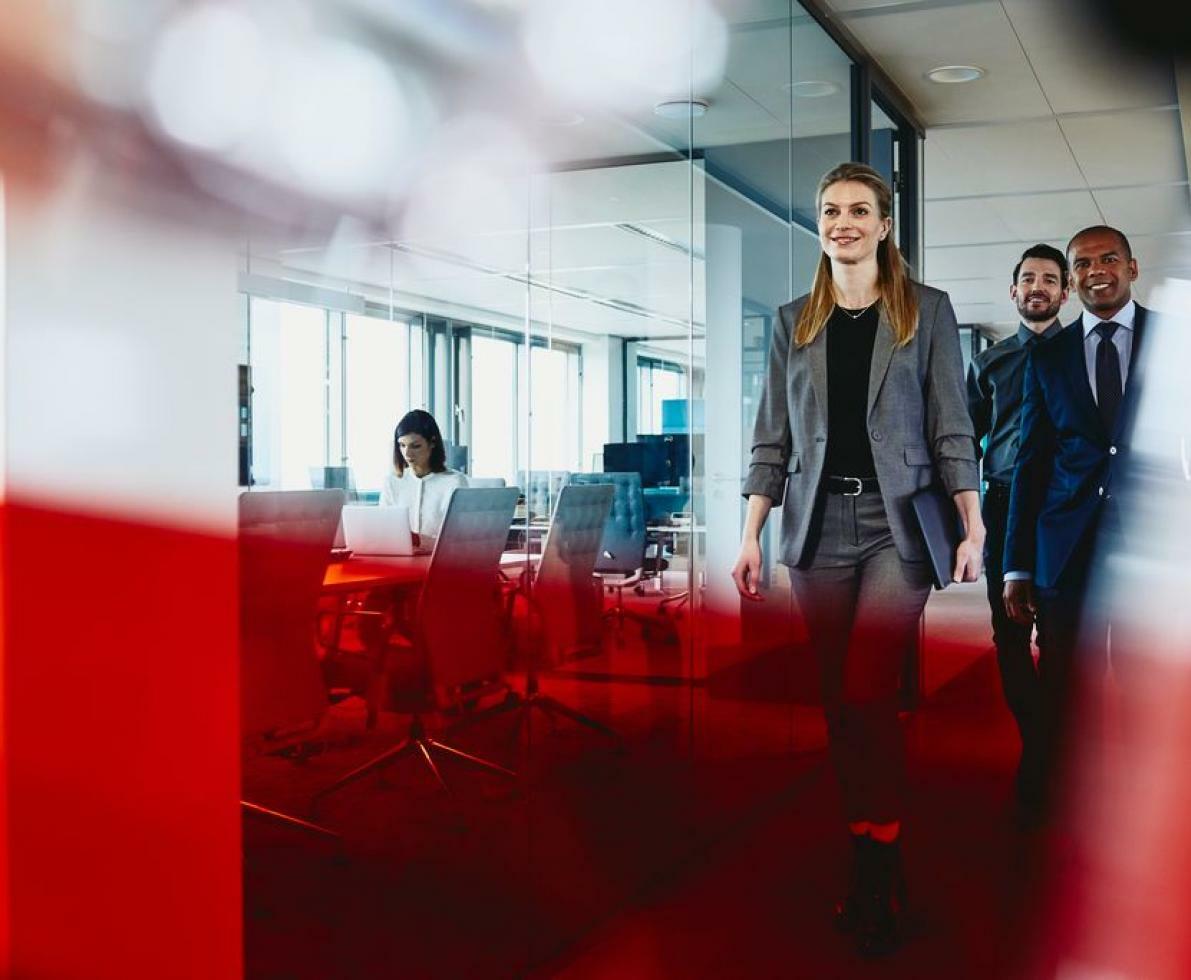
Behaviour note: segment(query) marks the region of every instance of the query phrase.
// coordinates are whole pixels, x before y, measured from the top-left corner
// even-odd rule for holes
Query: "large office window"
[[[410,326],[404,322],[348,314],[345,318],[345,452],[347,464],[351,466],[357,487],[367,489],[380,488],[391,468],[393,432],[397,421],[412,407],[410,377]]]
[[[531,416],[531,445],[522,454],[522,459],[528,459],[531,469],[559,471],[580,469],[581,448],[578,354],[563,348],[534,345],[531,349],[534,411]]]
[[[687,398],[686,376],[681,366],[671,362],[639,357],[637,363],[637,403],[638,407],[637,432],[644,434],[662,432],[662,401]]]
[[[529,348],[533,393],[531,413],[523,340],[500,332],[473,328],[470,339],[470,393],[471,415],[469,452],[471,476],[502,477],[514,485],[524,469],[568,471],[580,469],[581,420],[579,351],[566,346],[547,347],[537,341]]]
[[[425,387],[422,364],[423,332],[420,322],[351,314],[255,296],[249,299],[249,357],[252,385],[252,474],[254,486],[273,489],[306,489],[312,486],[312,471],[328,465],[350,466],[357,490],[379,491],[391,465],[393,429],[406,410],[423,405]]]
[[[250,304],[253,436],[252,471],[255,485],[275,489],[296,489],[309,487],[309,468],[327,464],[329,437],[328,313],[322,309],[253,297]]]
[[[516,484],[518,439],[518,345],[509,340],[476,332],[471,339],[471,417],[470,469],[472,475],[484,477],[503,477],[511,484]]]

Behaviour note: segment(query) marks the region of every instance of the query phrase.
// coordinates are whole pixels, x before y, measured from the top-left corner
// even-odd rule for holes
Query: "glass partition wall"
[[[818,258],[814,196],[822,172],[851,157],[858,118],[853,88],[857,63],[797,2],[756,0],[747,4],[665,3],[631,22],[577,17],[575,4],[542,5],[571,15],[528,14],[523,40],[531,75],[517,113],[502,116],[490,106],[443,124],[421,172],[395,206],[379,214],[344,214],[331,235],[254,238],[244,252],[245,362],[250,371],[251,478],[255,489],[308,489],[326,466],[348,467],[359,498],[374,502],[392,468],[393,426],[412,407],[432,412],[448,445],[447,463],[480,482],[520,487],[521,498],[506,547],[537,561],[561,487],[596,474],[637,474],[616,490],[612,521],[620,532],[642,532],[632,554],[600,554],[628,564],[592,586],[597,621],[581,642],[558,642],[536,602],[530,574],[520,594],[508,582],[508,685],[523,695],[531,684],[614,734],[564,719],[504,710],[470,720],[471,749],[518,770],[517,790],[453,768],[454,801],[437,792],[416,758],[398,760],[384,783],[363,781],[327,801],[322,818],[350,840],[348,869],[326,886],[364,907],[340,932],[357,957],[390,953],[414,975],[505,975],[546,961],[712,840],[822,765],[824,740],[811,659],[796,628],[786,575],[774,561],[781,523],[776,510],[765,537],[765,603],[742,608],[730,579],[745,511],[740,493],[778,306],[807,290]],[[897,169],[917,144],[889,136],[909,130],[888,105],[865,116],[874,166]],[[312,759],[297,776],[269,768],[266,779],[332,780],[367,752],[355,743]],[[346,700],[344,725],[367,747],[399,732],[400,713],[367,730]],[[248,922],[250,953],[285,925]],[[594,57],[611,44],[617,59]],[[246,782],[263,774],[246,764]]]

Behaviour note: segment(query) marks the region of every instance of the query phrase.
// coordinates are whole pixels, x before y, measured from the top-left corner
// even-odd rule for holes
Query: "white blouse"
[[[387,476],[380,499],[381,506],[403,505],[408,508],[411,531],[418,535],[423,548],[431,547],[439,534],[446,512],[450,496],[456,487],[468,487],[467,477],[463,473],[449,469],[442,472],[432,472],[420,478],[415,475],[412,467],[407,466],[403,476],[399,477],[394,470]]]

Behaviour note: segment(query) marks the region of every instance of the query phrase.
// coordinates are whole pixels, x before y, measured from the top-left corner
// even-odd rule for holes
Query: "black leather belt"
[[[858,496],[864,492],[871,492],[879,490],[879,483],[877,477],[860,478],[829,475],[825,478],[824,489],[829,493],[850,496]]]

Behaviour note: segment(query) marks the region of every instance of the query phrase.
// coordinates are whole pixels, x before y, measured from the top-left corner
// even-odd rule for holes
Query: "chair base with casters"
[[[442,789],[450,791],[434,756],[448,756],[504,778],[517,778],[514,771],[429,736],[422,718],[427,712],[472,706],[492,690],[508,690],[501,680],[506,648],[498,582],[499,559],[518,496],[517,488],[458,488],[451,496],[434,551],[414,607],[410,628],[390,635],[385,660],[369,690],[375,694],[378,711],[382,697],[396,695],[413,718],[405,739],[316,793],[311,804],[314,810],[327,796],[404,756],[418,753]]]
[[[453,791],[442,775],[434,757],[436,752],[463,762],[485,771],[511,779],[516,779],[518,775],[514,771],[435,739],[428,734],[420,715],[415,715],[411,723],[409,733],[401,742],[353,770],[315,794],[311,808],[314,813],[326,797],[397,760],[404,756],[419,753],[440,788],[449,794]]]
[[[614,620],[614,638],[617,645],[621,647],[625,646],[624,625],[627,619],[638,623],[644,631],[660,624],[658,617],[662,617],[661,622],[669,622],[665,617],[668,604],[680,604],[687,596],[686,591],[670,595],[660,592],[652,593],[646,592],[643,587],[644,580],[641,573],[636,573],[621,580],[609,580],[610,576],[603,576],[603,588],[610,593],[614,592],[616,596],[615,604],[603,612],[604,618]],[[624,602],[624,591],[631,586],[635,594],[644,598],[658,600],[652,616],[644,612],[626,608]]]
[[[341,834],[309,821],[241,799],[240,804],[242,811],[246,814],[273,824],[297,830],[331,840],[341,840]]]
[[[536,709],[546,715],[552,722],[561,717],[604,736],[614,742],[617,749],[623,751],[625,747],[622,738],[615,730],[551,696],[542,693],[536,674],[531,672],[527,677],[526,689],[524,693],[510,692],[509,703],[512,708],[520,712],[518,723],[519,728],[527,724],[530,714]]]
[[[536,575],[522,577],[521,590],[528,603],[529,617],[540,619],[544,648],[556,652],[598,644],[601,596],[594,591],[593,569],[614,490],[610,484],[573,485],[561,488]],[[558,700],[542,693],[539,686],[537,656],[532,650],[529,656],[524,693],[511,695],[509,702],[520,711],[519,727],[527,724],[530,714],[536,709],[553,721],[560,717],[605,736],[623,748],[622,739],[613,729]],[[638,579],[629,577],[623,583],[629,586]]]

